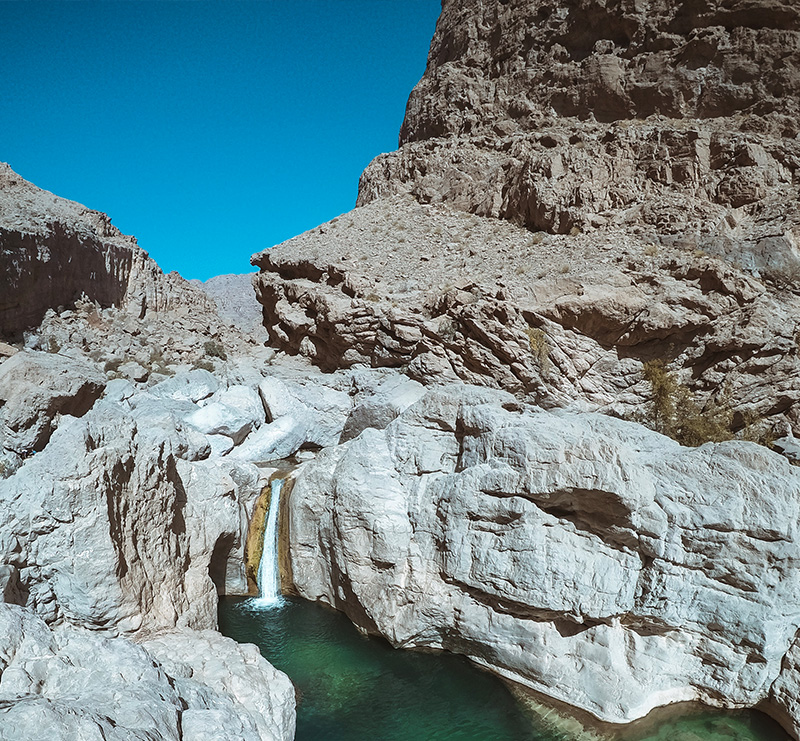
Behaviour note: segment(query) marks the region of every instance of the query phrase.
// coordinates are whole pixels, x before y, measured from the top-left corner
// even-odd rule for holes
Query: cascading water
[[[283,480],[276,478],[271,483],[270,505],[264,529],[262,553],[257,577],[259,596],[255,602],[260,607],[276,607],[283,603],[280,586],[280,575],[278,561],[278,517]]]

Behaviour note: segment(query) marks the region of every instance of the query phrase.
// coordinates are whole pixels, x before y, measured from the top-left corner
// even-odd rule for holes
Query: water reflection
[[[383,639],[362,637],[346,617],[332,610],[299,599],[287,598],[281,608],[262,611],[255,600],[243,598],[220,599],[220,630],[240,642],[256,643],[269,661],[289,675],[298,690],[297,741],[592,741],[610,739],[622,741],[782,741],[789,738],[774,722],[757,712],[728,713],[685,707],[678,718],[673,711],[658,714],[635,724],[601,733],[554,712],[521,693],[517,698],[507,684],[456,655],[394,650]]]

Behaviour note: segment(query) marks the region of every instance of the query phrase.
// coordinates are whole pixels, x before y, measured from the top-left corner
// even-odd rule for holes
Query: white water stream
[[[262,552],[257,578],[259,591],[259,596],[255,603],[261,607],[274,607],[283,604],[280,586],[280,576],[278,562],[278,516],[280,504],[280,495],[283,483],[283,479],[274,479],[271,483],[270,505],[264,529]]]

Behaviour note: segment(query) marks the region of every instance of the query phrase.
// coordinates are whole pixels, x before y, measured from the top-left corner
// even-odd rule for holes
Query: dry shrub
[[[772,439],[771,430],[764,419],[753,413],[743,414],[743,425],[736,433],[733,428],[734,414],[724,388],[718,399],[708,401],[703,408],[699,405],[688,388],[677,380],[674,374],[667,370],[662,359],[643,363],[643,377],[650,383],[653,396],[646,423],[653,429],[674,439],[683,445],[696,447],[707,442],[720,442],[737,438],[769,446]]]
[[[528,326],[526,332],[528,338],[531,351],[540,370],[544,372],[548,370],[549,366],[549,358],[550,348],[546,338],[545,332],[541,329]]]

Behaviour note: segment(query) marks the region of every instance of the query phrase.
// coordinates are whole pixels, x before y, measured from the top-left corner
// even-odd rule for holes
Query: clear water
[[[222,598],[219,610],[221,632],[241,642],[256,643],[269,661],[289,675],[298,690],[297,741],[583,741],[607,738],[629,741],[783,741],[789,738],[773,721],[755,712],[728,713],[691,709],[677,717],[672,712],[667,720],[646,720],[607,735],[555,728],[516,700],[505,683],[456,655],[395,650],[383,640],[361,636],[345,616],[320,605],[287,597],[279,607],[260,609],[257,600],[246,598]]]

